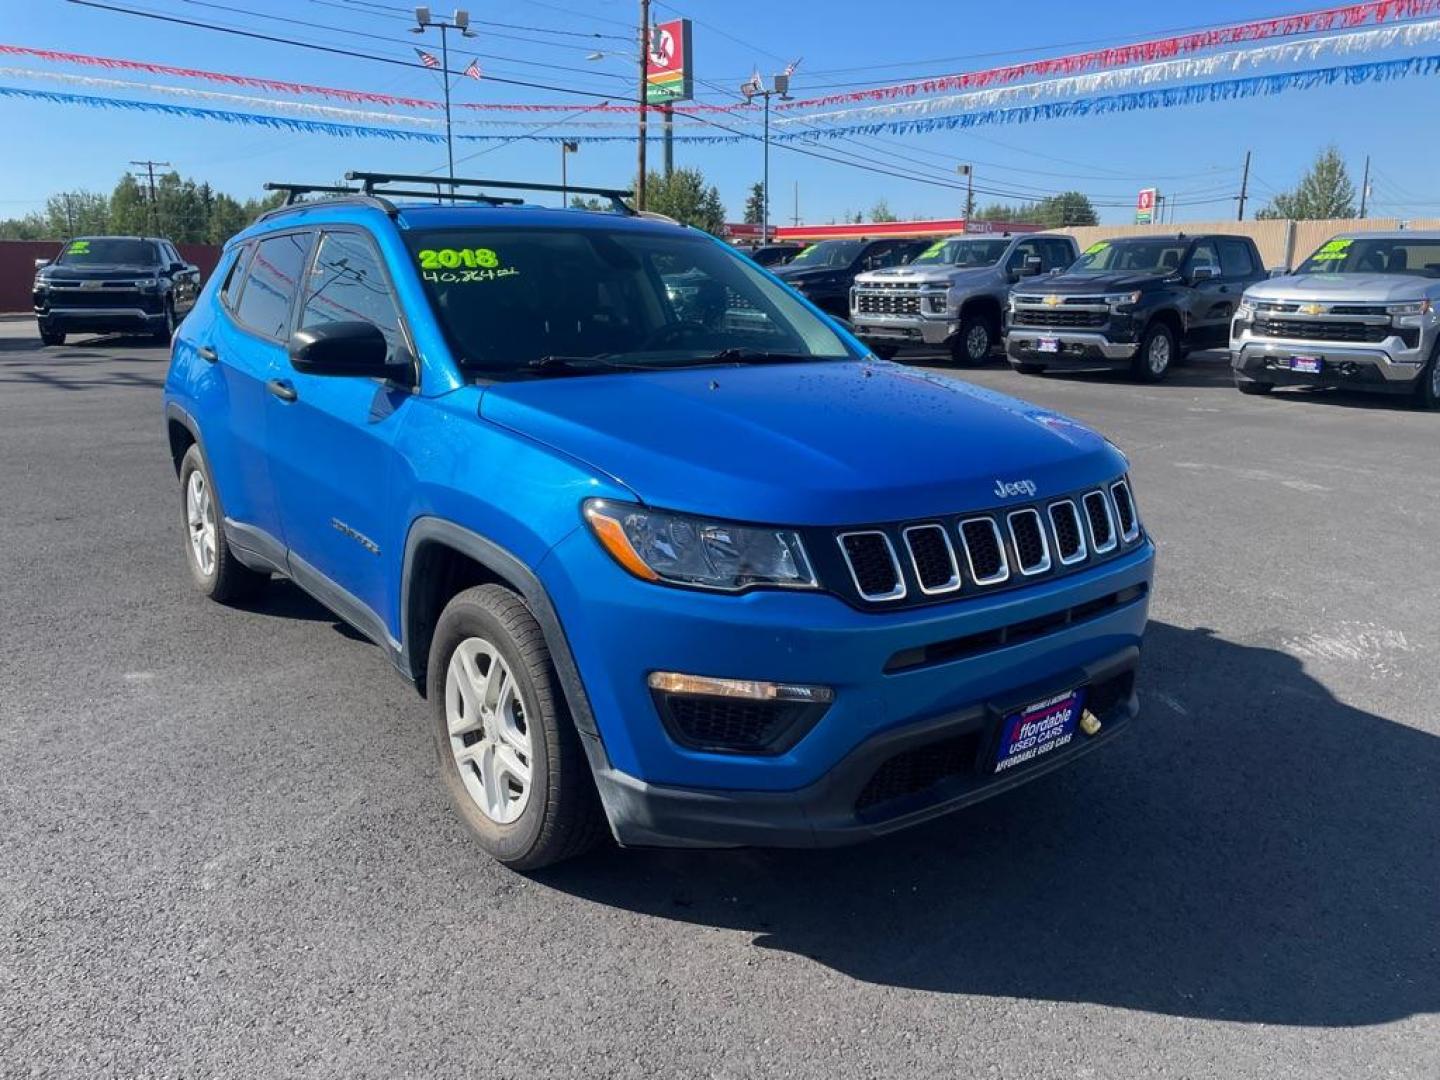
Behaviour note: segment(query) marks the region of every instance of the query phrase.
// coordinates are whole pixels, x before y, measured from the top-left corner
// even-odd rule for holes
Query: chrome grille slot
[[[921,592],[927,595],[935,595],[950,592],[960,587],[961,576],[953,545],[945,528],[937,523],[905,528],[903,536]]]
[[[841,533],[838,540],[853,582],[862,598],[869,601],[892,601],[904,598],[907,590],[893,546],[887,533],[876,530]]]
[[[1025,576],[1031,576],[1047,572],[1051,567],[1051,555],[1040,515],[1035,509],[1025,509],[1010,513],[1007,518],[1010,535],[1020,573]]]
[[[1047,510],[1056,544],[1057,556],[1061,565],[1069,566],[1084,561],[1088,554],[1086,542],[1078,508],[1072,500],[1066,499],[1051,504]]]
[[[1112,551],[1118,544],[1114,521],[1109,502],[1103,490],[1098,490],[1087,493],[1082,499],[1088,524],[1092,551],[1098,555]]]
[[[1008,580],[1010,575],[1007,555],[999,528],[992,518],[982,517],[964,520],[960,524],[960,532],[972,580],[978,585],[994,585]]]
[[[1116,512],[1121,539],[1126,543],[1134,541],[1139,534],[1138,516],[1130,489],[1126,480],[1120,480],[1110,486]]]

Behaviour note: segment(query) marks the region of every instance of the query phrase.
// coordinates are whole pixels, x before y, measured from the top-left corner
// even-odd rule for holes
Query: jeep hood
[[[1246,290],[1246,295],[1254,299],[1280,301],[1340,301],[1352,303],[1385,303],[1421,299],[1440,290],[1440,280],[1403,274],[1359,273],[1328,274],[1311,273],[1272,279],[1259,283]]]
[[[1065,274],[1038,277],[1022,280],[1013,290],[1018,294],[1051,294],[1068,295],[1131,291],[1161,284],[1174,279],[1174,274],[1119,272],[1115,273],[1099,273]]]
[[[861,285],[874,282],[953,285],[963,287],[969,282],[978,287],[982,286],[995,276],[997,270],[995,266],[963,269],[947,264],[892,267],[857,275],[856,284]]]
[[[480,416],[579,459],[620,481],[649,505],[748,521],[792,525],[839,525],[901,520],[1003,504],[995,483],[1031,480],[1042,498],[1114,478],[1126,468],[1124,458],[1110,443],[1076,422],[1033,405],[959,381],[892,364],[832,361],[774,366],[722,367],[570,377],[492,385],[482,393]]]

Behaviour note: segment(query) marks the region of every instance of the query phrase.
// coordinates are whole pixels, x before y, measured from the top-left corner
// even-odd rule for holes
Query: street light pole
[[[639,53],[639,130],[637,158],[636,209],[642,211],[646,208],[648,116],[648,61],[650,49],[650,0],[640,0]]]
[[[757,96],[764,98],[762,199],[761,204],[761,244],[769,243],[770,194],[769,189],[770,138],[770,98],[777,95],[782,100],[790,100],[789,90],[790,68],[786,71],[773,76],[771,87],[766,88],[757,71],[740,89],[748,104]]]
[[[562,140],[561,148],[562,152],[562,208],[568,205],[568,183],[567,160],[568,154],[578,151],[578,141]]]
[[[448,55],[448,30],[458,29],[465,38],[477,36],[469,27],[469,16],[467,11],[457,8],[451,20],[433,19],[428,6],[417,6],[415,10],[416,26],[411,28],[411,33],[422,34],[432,26],[440,31],[442,46],[441,70],[443,78],[445,130],[447,154],[448,175],[453,178],[454,169],[451,104],[451,82]],[[455,190],[453,183],[450,187],[452,198]]]

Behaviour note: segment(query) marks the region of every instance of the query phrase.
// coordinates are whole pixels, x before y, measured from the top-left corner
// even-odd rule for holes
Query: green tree
[[[1077,191],[1067,191],[1045,198],[1025,209],[1035,217],[1025,219],[1049,228],[1082,225],[1095,225],[1099,223],[1098,215],[1088,197]]]
[[[111,194],[109,232],[120,235],[140,235],[150,231],[147,194],[133,175],[125,174],[118,183]]]
[[[696,168],[676,168],[668,178],[657,172],[648,174],[646,209],[666,216],[716,235],[724,234],[725,212],[717,187],[705,183],[704,175]]]
[[[1355,217],[1355,188],[1337,148],[1333,144],[1318,154],[1314,162],[1294,191],[1279,194],[1256,214],[1257,219],[1284,219],[1307,220]]]
[[[764,184],[757,182],[752,185],[745,204],[743,221],[748,224],[761,224],[764,211]]]
[[[881,223],[899,221],[898,217],[891,211],[886,200],[882,198],[877,200],[870,210],[870,221],[876,223]]]

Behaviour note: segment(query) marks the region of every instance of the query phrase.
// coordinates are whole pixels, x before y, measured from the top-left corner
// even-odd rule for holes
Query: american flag
[[[481,81],[483,76],[477,59],[473,59],[465,69],[463,74],[476,80]]]
[[[435,69],[440,67],[440,61],[436,56],[418,48],[415,49],[423,66],[428,68]]]

